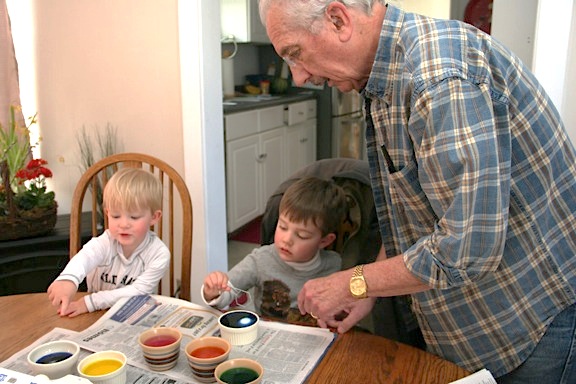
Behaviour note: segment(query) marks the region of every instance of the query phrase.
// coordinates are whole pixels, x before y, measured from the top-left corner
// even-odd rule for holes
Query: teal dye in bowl
[[[258,373],[250,368],[240,367],[235,367],[237,368],[232,368],[225,371],[220,375],[220,380],[229,384],[244,384],[252,382],[258,378]]]

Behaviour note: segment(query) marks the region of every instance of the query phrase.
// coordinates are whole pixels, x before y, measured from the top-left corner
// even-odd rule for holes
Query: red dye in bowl
[[[192,356],[198,358],[205,358],[203,359],[213,358],[221,355],[225,353],[225,351],[223,348],[212,346],[204,346],[206,347],[201,347],[194,350],[191,353]]]
[[[149,338],[143,342],[145,345],[151,347],[161,347],[169,345],[175,343],[177,340],[177,338],[173,336],[167,335],[158,335]]]

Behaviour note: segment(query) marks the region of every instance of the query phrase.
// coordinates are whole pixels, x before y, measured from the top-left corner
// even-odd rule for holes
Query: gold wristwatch
[[[355,268],[349,284],[350,291],[353,297],[357,299],[362,299],[367,297],[367,286],[366,281],[363,274],[363,269],[364,265],[357,265]]]

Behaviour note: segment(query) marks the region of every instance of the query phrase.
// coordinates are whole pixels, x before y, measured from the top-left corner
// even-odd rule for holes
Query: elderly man
[[[377,0],[260,0],[260,15],[276,51],[290,66],[293,79],[299,86],[307,82],[332,85],[343,91],[359,91],[366,101],[367,143],[372,185],[384,244],[376,262],[307,282],[299,297],[300,311],[318,315],[321,324],[345,332],[370,311],[376,297],[410,294],[428,350],[473,371],[485,367],[502,383],[576,383],[576,154],[556,109],[538,81],[514,54],[483,32],[463,22],[433,19],[406,12]]]

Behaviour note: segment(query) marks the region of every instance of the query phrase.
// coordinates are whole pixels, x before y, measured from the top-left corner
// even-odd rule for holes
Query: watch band
[[[363,269],[364,265],[362,263],[361,265],[357,265],[354,269],[352,277],[363,277]]]

